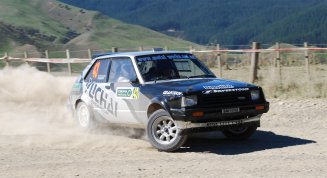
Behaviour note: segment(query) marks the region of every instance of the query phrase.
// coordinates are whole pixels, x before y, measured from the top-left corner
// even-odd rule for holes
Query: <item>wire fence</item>
[[[260,84],[265,86],[266,89],[272,91],[273,95],[277,95],[285,90],[294,91],[294,95],[300,93],[299,88],[307,88],[301,92],[315,91],[317,96],[327,96],[327,44],[289,44],[277,43],[273,45],[269,44],[261,44],[257,46],[251,45],[214,45],[202,47],[191,47],[172,48],[164,47],[164,50],[183,51],[193,53],[213,71],[218,76],[224,78]],[[0,68],[7,66],[18,66],[25,63],[34,66],[40,70],[50,72],[56,75],[77,75],[90,61],[94,54],[113,52],[146,51],[152,50],[152,47],[120,48],[113,47],[109,49],[98,49],[51,51],[47,50],[43,52],[35,51],[29,51],[0,54]]]

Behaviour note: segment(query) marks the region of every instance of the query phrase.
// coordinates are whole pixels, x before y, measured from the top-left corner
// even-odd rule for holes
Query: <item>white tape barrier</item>
[[[219,52],[223,53],[224,52],[229,53],[227,52],[236,53],[249,53],[258,52],[262,53],[275,52],[277,51],[282,52],[301,51],[326,51],[327,49],[327,48],[282,48],[276,49],[273,48],[269,49],[250,49],[232,50],[225,49],[217,50],[211,50],[191,51],[194,52],[202,53],[215,52]]]
[[[3,60],[9,58],[6,56],[4,56],[0,58],[0,60]]]
[[[43,58],[29,58],[25,59],[22,59],[29,62],[37,62],[54,63],[88,63],[92,60],[88,59],[72,58],[68,59],[58,58],[49,58],[51,59]]]
[[[53,63],[88,63],[92,60],[88,59],[72,58],[68,59],[62,58],[49,58],[51,59],[43,58],[25,58],[27,59],[21,58],[4,57],[0,58],[0,59],[4,60],[5,59],[9,61],[19,61],[32,62],[36,62]]]

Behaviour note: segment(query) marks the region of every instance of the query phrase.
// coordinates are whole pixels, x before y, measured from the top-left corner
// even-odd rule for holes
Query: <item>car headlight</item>
[[[181,103],[181,107],[186,107],[193,106],[197,104],[197,96],[195,95],[192,95],[188,96],[183,96],[182,99]]]
[[[252,90],[251,93],[251,99],[254,100],[258,100],[260,97],[260,91],[258,90]]]

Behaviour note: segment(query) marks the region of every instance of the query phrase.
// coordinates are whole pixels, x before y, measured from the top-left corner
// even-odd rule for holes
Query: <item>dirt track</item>
[[[239,142],[226,140],[218,133],[205,134],[192,136],[184,147],[178,153],[169,153],[159,152],[151,147],[145,137],[135,138],[133,131],[127,130],[106,128],[94,133],[85,133],[78,129],[70,115],[65,111],[65,102],[72,78],[56,78],[29,68],[22,68],[18,71],[13,70],[0,71],[0,177],[154,177],[285,177],[327,177],[327,108],[327,99],[271,99],[271,109],[262,119],[262,126],[251,140]],[[27,72],[31,79],[25,78]],[[16,78],[17,82],[11,83]]]

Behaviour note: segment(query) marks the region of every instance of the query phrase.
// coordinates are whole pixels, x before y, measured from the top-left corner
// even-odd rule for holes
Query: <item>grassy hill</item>
[[[32,46],[32,49],[42,50],[47,49],[58,50],[67,48],[74,49],[109,49],[112,47],[122,47],[129,48],[141,46],[158,47],[168,46],[172,48],[181,47],[185,47],[196,44],[178,39],[144,28],[140,26],[127,24],[96,12],[74,7],[54,0],[0,0],[0,55],[5,51],[11,51],[22,46]]]
[[[128,23],[137,24],[168,34],[181,37],[194,42],[203,44],[214,43],[228,44],[232,45],[247,44],[252,41],[260,41],[263,43],[273,43],[277,41],[291,43],[297,43],[305,41],[312,43],[326,43],[327,36],[326,29],[327,23],[326,19],[327,15],[327,1],[325,0],[267,0],[167,0],[84,0],[59,0],[67,3],[74,4],[87,9],[99,10],[101,12]]]

